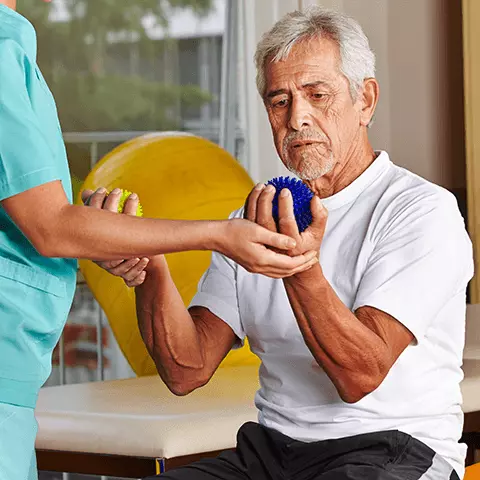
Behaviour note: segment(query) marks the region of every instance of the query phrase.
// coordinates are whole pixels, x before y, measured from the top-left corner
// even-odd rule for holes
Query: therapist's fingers
[[[268,250],[263,254],[263,266],[254,269],[253,273],[260,273],[272,278],[286,278],[309,269],[317,263],[318,263],[318,253],[314,251],[310,251],[294,257],[291,257]]]

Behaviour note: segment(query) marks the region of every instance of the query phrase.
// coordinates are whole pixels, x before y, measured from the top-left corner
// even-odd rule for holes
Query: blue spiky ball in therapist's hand
[[[298,228],[300,233],[306,230],[312,222],[312,215],[310,207],[310,203],[313,197],[313,192],[301,181],[294,178],[281,176],[283,177],[277,177],[267,182],[267,185],[272,185],[277,189],[273,201],[272,215],[278,227],[279,212],[278,209],[278,201],[280,193],[284,188],[289,189],[292,195],[294,207],[294,213],[297,223]]]

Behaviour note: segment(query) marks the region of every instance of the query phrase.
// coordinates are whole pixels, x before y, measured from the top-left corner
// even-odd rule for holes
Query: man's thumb
[[[311,209],[313,224],[318,224],[318,223],[322,224],[325,222],[328,215],[328,212],[321,200],[318,196],[314,195],[314,197],[312,198],[310,207]]]

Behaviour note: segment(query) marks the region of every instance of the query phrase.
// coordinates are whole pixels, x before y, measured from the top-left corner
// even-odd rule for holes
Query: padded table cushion
[[[173,396],[158,376],[141,377],[132,379],[50,387],[41,390],[36,411],[39,428],[36,447],[40,449],[147,457],[160,457],[169,458],[230,448],[235,447],[237,430],[246,421],[257,421],[257,411],[254,405],[254,396],[258,386],[258,367],[243,366],[219,369],[207,385],[183,397]]]
[[[101,382],[45,388],[41,390],[36,413],[39,425],[37,444],[38,449],[136,456],[173,458],[180,456],[232,448],[236,445],[236,432],[242,424],[248,421],[257,421],[257,413],[254,403],[254,395],[259,386],[257,366],[244,366],[219,369],[207,385],[184,397],[177,397],[171,394],[158,376],[153,376],[114,381]],[[480,359],[476,350],[466,350],[464,364],[465,378],[462,384],[462,391],[464,398],[464,412],[480,411]]]

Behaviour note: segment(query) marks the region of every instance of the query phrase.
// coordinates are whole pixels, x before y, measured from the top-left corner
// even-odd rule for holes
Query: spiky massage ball
[[[121,194],[118,206],[118,213],[123,213],[123,208],[124,210],[125,203],[128,198],[128,197],[133,193],[129,191],[124,189],[119,189],[121,190]],[[137,216],[142,217],[143,215],[143,209],[140,203],[139,203],[137,208],[136,215]]]
[[[277,177],[267,182],[267,185],[272,185],[277,189],[273,201],[272,215],[278,227],[279,212],[278,209],[278,201],[280,193],[284,188],[289,189],[292,195],[294,207],[294,213],[297,223],[298,228],[300,233],[306,230],[312,221],[312,216],[310,207],[310,203],[313,197],[313,192],[301,181],[294,178],[280,176],[282,177]]]

